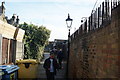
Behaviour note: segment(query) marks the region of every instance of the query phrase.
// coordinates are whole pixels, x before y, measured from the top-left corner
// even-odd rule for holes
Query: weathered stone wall
[[[84,33],[80,32],[80,29],[75,32],[71,37],[70,53],[69,64],[69,78],[104,78],[119,78],[120,76],[120,5],[113,10],[112,11],[112,18],[110,23],[101,27],[96,29],[89,32]]]

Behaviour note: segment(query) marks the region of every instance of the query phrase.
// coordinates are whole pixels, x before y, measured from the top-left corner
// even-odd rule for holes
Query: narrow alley
[[[38,70],[39,74],[38,72],[38,80],[44,79],[42,80],[48,80],[46,78],[45,69],[43,68],[43,64],[46,58],[47,59],[48,58],[50,53],[44,53],[44,58],[39,65]],[[57,75],[55,76],[55,80],[65,80],[66,78],[66,61],[63,61],[62,66],[63,64],[63,68],[57,71]]]
[[[9,2],[8,0],[4,0],[0,6],[0,80],[70,80],[98,80],[102,80],[106,79],[111,80],[120,80],[120,0],[29,0],[17,0],[12,0]],[[12,12],[15,12],[11,15],[11,14]],[[60,65],[62,61],[62,66]],[[55,72],[57,68],[57,73]],[[58,59],[57,61],[54,59]],[[59,64],[56,63],[59,62]],[[47,72],[47,77],[46,75]]]

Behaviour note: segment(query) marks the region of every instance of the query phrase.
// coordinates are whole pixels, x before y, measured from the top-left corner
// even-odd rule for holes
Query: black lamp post
[[[71,19],[69,14],[68,13],[68,18],[66,20],[67,27],[69,31],[68,36],[68,50],[67,63],[67,70],[66,75],[67,73],[67,79],[68,77],[68,70],[69,60],[70,48],[70,31],[72,24],[73,19]]]
[[[81,19],[81,23],[82,23],[87,20],[87,17],[82,17]]]

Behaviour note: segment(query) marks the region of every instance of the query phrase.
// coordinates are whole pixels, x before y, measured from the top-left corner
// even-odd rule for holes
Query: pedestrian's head
[[[54,56],[54,53],[50,53],[50,58],[54,58],[55,54]]]
[[[58,49],[61,51],[62,51],[62,49]]]

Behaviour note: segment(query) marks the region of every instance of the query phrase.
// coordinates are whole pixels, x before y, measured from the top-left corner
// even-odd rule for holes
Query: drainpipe
[[[7,58],[8,56],[7,63],[9,63],[10,59],[9,55],[10,57],[10,38],[8,41],[8,54]]]
[[[0,66],[2,63],[2,35],[0,33]]]

